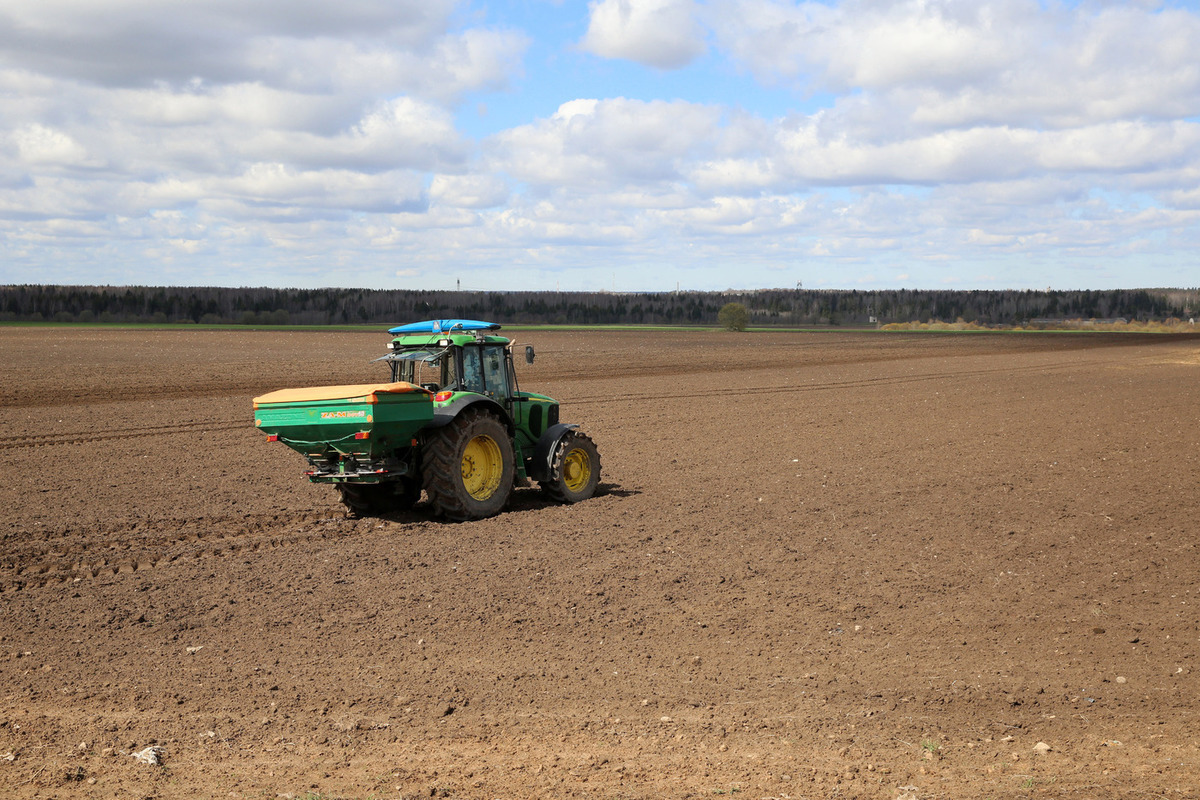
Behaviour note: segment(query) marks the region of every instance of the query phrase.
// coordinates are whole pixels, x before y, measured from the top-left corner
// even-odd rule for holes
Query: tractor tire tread
[[[591,438],[582,432],[573,431],[566,434],[556,446],[551,466],[551,479],[539,483],[542,490],[550,499],[562,504],[568,504],[580,502],[593,496],[599,482],[601,464],[599,452]],[[593,461],[591,481],[581,492],[575,493],[571,492],[561,479],[563,463],[567,453],[572,449],[571,444],[583,441],[585,449],[589,450],[589,456]]]
[[[468,408],[447,425],[434,429],[429,435],[424,448],[422,470],[424,488],[435,511],[442,516],[453,521],[465,521],[485,518],[500,512],[507,503],[513,484],[514,463],[512,445],[506,426],[493,414],[481,409]],[[491,436],[499,446],[504,463],[503,476],[495,493],[485,501],[479,501],[469,495],[462,483],[462,461],[464,448],[472,438],[481,433]]]

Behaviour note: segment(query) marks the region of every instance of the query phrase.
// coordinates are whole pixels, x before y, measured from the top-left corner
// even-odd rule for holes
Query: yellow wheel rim
[[[589,481],[592,473],[592,468],[589,454],[581,448],[574,448],[567,453],[562,468],[563,481],[567,488],[573,492],[579,491],[585,487]]]
[[[492,496],[499,487],[503,474],[503,467],[501,451],[496,441],[489,436],[481,435],[475,437],[468,442],[464,450],[461,465],[462,478],[465,489],[476,500],[486,500]]]

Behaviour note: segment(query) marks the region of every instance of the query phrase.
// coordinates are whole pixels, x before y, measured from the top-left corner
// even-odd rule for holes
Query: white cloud
[[[594,0],[588,4],[590,17],[588,29],[581,43],[583,49],[603,57],[626,59],[664,69],[679,68],[691,62],[705,51],[704,33],[697,19],[694,0]]]
[[[367,39],[332,40],[324,37],[302,40],[274,37],[254,43],[244,69],[244,80],[266,81],[299,92],[366,94],[405,92],[441,102],[453,102],[467,91],[504,88],[512,76],[520,72],[520,60],[529,42],[525,36],[517,32],[476,29],[440,36],[416,48],[397,48],[392,42]]]
[[[1080,4],[1074,8],[1025,0],[849,0],[835,5],[777,0],[713,0],[704,15],[719,46],[764,82],[784,82],[843,92],[862,89],[870,102],[853,104],[862,109],[884,104],[890,129],[901,123],[950,126],[1000,122],[1054,126],[1085,124],[1135,116],[1170,118],[1200,114],[1200,65],[1193,54],[1200,52],[1200,17],[1188,10]]]
[[[481,209],[502,206],[510,196],[510,190],[505,181],[494,175],[475,174],[473,175],[435,175],[432,181],[429,193],[432,200],[444,205],[462,208]]]
[[[361,108],[357,97],[303,93],[257,83],[242,83],[212,86],[197,81],[183,87],[174,88],[161,84],[147,89],[85,89],[91,108],[105,110],[106,116],[131,124],[168,127],[199,126],[207,128],[213,125],[231,124],[252,129],[335,130],[356,120]]]
[[[11,137],[15,145],[20,159],[28,165],[81,165],[88,162],[87,150],[77,141],[70,136],[62,132],[37,123],[33,123],[12,133]]]
[[[455,128],[449,112],[406,96],[382,103],[348,129],[329,136],[305,132],[274,131],[254,138],[246,143],[243,150],[258,160],[276,157],[292,163],[314,166],[348,166],[366,170],[388,169],[398,167],[432,169],[463,162],[469,147]]]
[[[205,182],[204,196],[233,198],[246,203],[266,206],[317,207],[337,210],[390,212],[424,205],[424,192],[420,180],[413,173],[387,173],[371,175],[345,170],[327,170],[301,171],[276,163],[254,164],[240,175]]]
[[[577,100],[564,104],[551,118],[505,131],[487,143],[494,166],[519,180],[546,186],[567,185],[589,190],[618,187],[629,183],[679,180],[683,164],[699,149],[711,147],[709,143],[719,132],[721,109],[682,101],[643,101],[618,98],[606,100]]]
[[[659,216],[663,221],[697,236],[729,235],[742,236],[778,233],[795,229],[807,219],[812,219],[808,214],[809,205],[806,201],[780,197],[754,198],[717,196],[712,198],[706,205],[698,205],[681,210],[664,212]]]
[[[332,4],[321,0],[262,0],[248,4],[230,0],[195,0],[183,4],[166,0],[8,0],[0,14],[0,58],[25,64],[43,74],[115,85],[139,85],[153,79],[184,82],[198,75],[217,82],[237,82],[262,76],[263,63],[254,55],[261,45],[270,41],[363,40],[384,43],[400,48],[424,48],[445,31],[455,4],[452,0],[352,0]]]
[[[883,3],[876,0],[852,0],[833,6],[812,2],[796,4],[766,0],[712,3],[709,20],[720,43],[762,77],[803,78],[814,66],[830,86],[841,89],[854,87],[879,89],[891,86],[918,84],[945,85],[960,84],[1005,67],[1019,59],[1025,49],[1023,35],[1031,32],[1012,26],[1019,9],[1036,10],[1036,4],[1023,2],[969,2],[965,0],[911,0]]]

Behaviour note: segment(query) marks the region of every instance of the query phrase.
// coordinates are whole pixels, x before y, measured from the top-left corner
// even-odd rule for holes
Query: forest
[[[909,322],[960,321],[980,326],[1027,325],[1067,320],[1156,321],[1193,318],[1200,307],[1199,289],[1038,290],[848,290],[766,289],[751,291],[621,293],[385,290],[332,288],[308,289],[122,286],[0,285],[0,322],[115,323],[173,323],[267,325],[299,325],[394,324],[432,318],[483,319],[508,324],[613,324],[717,326],[719,310],[728,303],[744,304],[753,327],[862,326]]]

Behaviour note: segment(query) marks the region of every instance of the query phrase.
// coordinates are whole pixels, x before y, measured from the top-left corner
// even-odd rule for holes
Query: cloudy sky
[[[649,290],[751,288],[1101,288],[1200,285],[1200,10],[1196,2],[1021,0],[510,0],[6,0],[0,8],[0,283],[122,284],[473,289]]]

